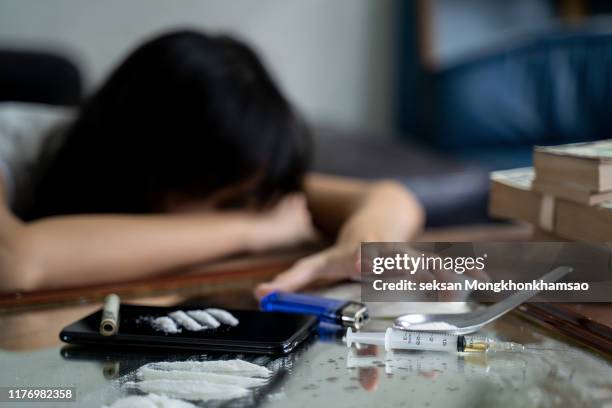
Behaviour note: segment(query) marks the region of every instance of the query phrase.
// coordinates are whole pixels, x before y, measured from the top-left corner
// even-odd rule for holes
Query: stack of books
[[[499,218],[525,221],[535,225],[536,238],[545,239],[557,239],[612,242],[612,139],[594,142],[571,144],[558,146],[538,147],[534,148],[534,167],[524,168],[493,172],[491,176],[491,189],[489,207],[490,215]]]

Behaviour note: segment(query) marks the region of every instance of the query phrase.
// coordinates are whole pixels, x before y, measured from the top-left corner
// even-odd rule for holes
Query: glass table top
[[[523,353],[466,354],[435,352],[388,352],[377,346],[348,347],[341,343],[340,334],[322,339],[313,339],[289,356],[220,355],[191,352],[177,354],[173,351],[103,350],[57,345],[22,351],[0,350],[0,386],[12,387],[37,386],[76,387],[77,401],[60,403],[46,402],[37,405],[47,407],[101,407],[135,392],[121,385],[134,377],[134,371],[148,362],[241,358],[270,368],[274,373],[265,385],[252,390],[248,396],[233,400],[195,401],[197,406],[228,407],[258,406],[265,407],[370,407],[374,406],[385,407],[527,407],[612,406],[612,366],[609,359],[554,335],[513,314],[509,314],[486,328],[486,334],[502,339],[523,343],[529,348]],[[377,330],[386,328],[390,321],[372,321],[368,329]],[[1,404],[8,407],[38,406],[21,402]]]

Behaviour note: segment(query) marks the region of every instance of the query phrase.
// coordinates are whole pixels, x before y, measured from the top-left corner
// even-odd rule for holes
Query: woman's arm
[[[308,205],[316,225],[329,234],[337,237],[337,242],[358,243],[365,241],[403,241],[411,239],[421,231],[424,221],[424,211],[415,196],[401,184],[394,181],[385,180],[372,182],[344,177],[316,174],[311,174],[306,178],[305,185]]]
[[[30,223],[23,223],[12,214],[2,199],[0,205],[0,291],[30,290],[118,281],[146,276],[194,264],[233,253],[245,251],[257,251],[304,239],[309,219],[300,215],[305,212],[304,202],[294,198],[285,200],[272,210],[262,214],[234,212],[202,214],[160,215],[89,215],[53,217]],[[0,182],[0,200],[4,196]]]
[[[425,216],[422,207],[413,194],[400,184],[392,181],[382,181],[370,182],[341,177],[314,174],[307,177],[305,187],[308,202],[315,224],[325,232],[337,235],[335,245],[321,252],[298,261],[292,268],[276,277],[273,281],[259,285],[254,292],[260,297],[274,290],[294,291],[316,282],[332,282],[359,275],[359,252],[361,242],[386,241],[407,241],[413,239],[422,229]]]

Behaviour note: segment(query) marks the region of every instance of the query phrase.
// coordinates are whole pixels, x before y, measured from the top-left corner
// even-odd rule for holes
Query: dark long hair
[[[263,206],[286,193],[300,189],[308,158],[308,131],[253,51],[241,42],[226,36],[213,36],[191,31],[181,31],[160,36],[139,47],[118,67],[103,86],[84,105],[78,118],[68,131],[65,141],[55,153],[37,188],[35,205],[30,218],[60,214],[116,212],[137,213],[153,211],[155,201],[165,194],[174,193],[203,198],[225,187],[253,178],[256,184],[250,194]]]

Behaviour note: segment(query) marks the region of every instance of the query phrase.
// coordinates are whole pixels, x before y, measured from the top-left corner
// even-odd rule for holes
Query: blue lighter
[[[273,292],[261,299],[260,306],[262,310],[315,315],[322,321],[336,324],[344,326],[349,326],[358,329],[363,326],[368,319],[368,313],[367,306],[358,302],[326,298],[317,296],[280,292]]]

